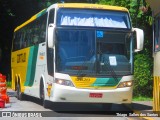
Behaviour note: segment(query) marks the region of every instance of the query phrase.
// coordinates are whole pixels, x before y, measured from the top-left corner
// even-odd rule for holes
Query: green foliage
[[[130,0],[99,0],[98,3],[101,4],[112,5],[116,6],[120,6],[127,7]]]
[[[48,7],[53,4],[59,1],[60,0],[44,0],[46,1],[42,0],[38,0],[38,5],[40,8],[44,8]]]
[[[7,81],[7,88],[11,88],[11,84],[12,86],[11,82],[12,81]]]
[[[152,57],[148,54],[141,53],[140,55],[140,53],[135,55],[134,70],[134,78],[135,76],[134,85],[134,96],[140,96],[151,97],[152,95],[152,80],[153,82],[152,71],[153,66],[152,61],[153,61]]]
[[[153,101],[152,97],[149,97],[140,96],[136,97],[133,97],[133,101]]]
[[[144,13],[142,10],[139,9],[142,7],[144,7],[143,3],[144,4],[143,0],[100,0],[96,3],[101,4],[111,5],[118,6],[122,6],[128,8],[129,11],[131,16],[133,26],[135,27],[138,26],[142,27],[144,26],[143,24],[147,23],[151,25],[153,20],[152,19],[151,13],[150,9],[149,11]],[[146,7],[148,8],[148,4]]]

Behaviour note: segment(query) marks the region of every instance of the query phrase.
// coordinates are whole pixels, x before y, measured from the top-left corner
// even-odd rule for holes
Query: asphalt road
[[[95,117],[100,116],[114,116],[114,112],[127,111],[131,111],[128,108],[120,104],[113,104],[111,109],[110,111],[106,111],[102,106],[101,104],[86,104],[68,103],[54,104],[50,103],[51,105],[50,107],[46,109],[41,105],[41,101],[38,99],[32,97],[28,97],[27,100],[21,101],[16,99],[18,98],[14,97],[10,97],[10,103],[5,105],[7,106],[5,108],[0,109],[2,111],[38,111],[47,111],[43,113],[48,113],[53,115],[50,116],[54,116],[59,117],[59,116],[70,117],[86,117],[91,116]],[[112,110],[113,112],[111,112]]]
[[[66,120],[70,120],[74,119],[78,120],[83,118],[85,120],[129,120],[135,120],[142,119],[139,117],[123,117],[126,116],[126,113],[130,114],[134,114],[134,112],[132,111],[127,107],[123,105],[119,104],[113,104],[111,110],[109,111],[105,111],[107,110],[103,109],[101,104],[78,104],[74,103],[54,104],[51,103],[50,107],[47,109],[46,109],[41,105],[41,101],[38,99],[31,97],[27,97],[27,99],[23,101],[18,101],[13,92],[8,92],[8,93],[10,97],[10,103],[8,104],[6,104],[5,108],[0,108],[0,111],[4,112],[3,115],[4,116],[5,116],[5,111],[6,112],[11,112],[13,118],[14,117],[22,117],[20,116],[27,117],[25,116],[30,117],[36,116],[39,117],[47,117],[48,119],[51,117],[57,120],[62,120],[62,119]],[[147,109],[151,109],[149,105]],[[147,105],[143,106],[146,110],[146,106]],[[2,116],[2,114],[1,112],[1,114],[0,116]],[[42,118],[38,118],[39,120]],[[138,103],[133,103],[136,104]],[[4,118],[3,116],[3,119],[4,120]]]

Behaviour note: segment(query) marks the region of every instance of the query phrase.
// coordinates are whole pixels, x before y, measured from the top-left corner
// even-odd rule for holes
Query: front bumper
[[[57,84],[55,84],[54,87],[53,91],[52,89],[50,100],[54,102],[74,102],[91,103],[131,103],[132,99],[132,94],[133,88],[131,87],[119,88],[103,90],[93,89],[78,89],[74,87],[65,86]],[[103,96],[101,97],[92,97],[91,98],[90,93],[96,94],[100,94]]]

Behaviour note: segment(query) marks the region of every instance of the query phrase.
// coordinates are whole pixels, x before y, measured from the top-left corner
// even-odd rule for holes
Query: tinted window
[[[97,27],[120,28],[130,29],[131,28],[130,23],[129,17],[127,12],[116,11],[102,10],[96,10],[78,9],[59,9],[58,14],[58,25],[63,26],[82,26]]]
[[[25,26],[19,30],[15,32],[13,44],[13,51],[21,49],[34,45],[41,43],[45,41],[46,31],[46,25],[47,15],[44,15],[40,17],[34,21]]]

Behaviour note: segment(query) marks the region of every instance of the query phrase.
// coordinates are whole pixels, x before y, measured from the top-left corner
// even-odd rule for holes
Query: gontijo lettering
[[[17,54],[17,63],[21,63],[26,62],[26,53],[19,53],[21,54]]]
[[[76,81],[90,81],[90,78],[87,78],[77,77]]]

